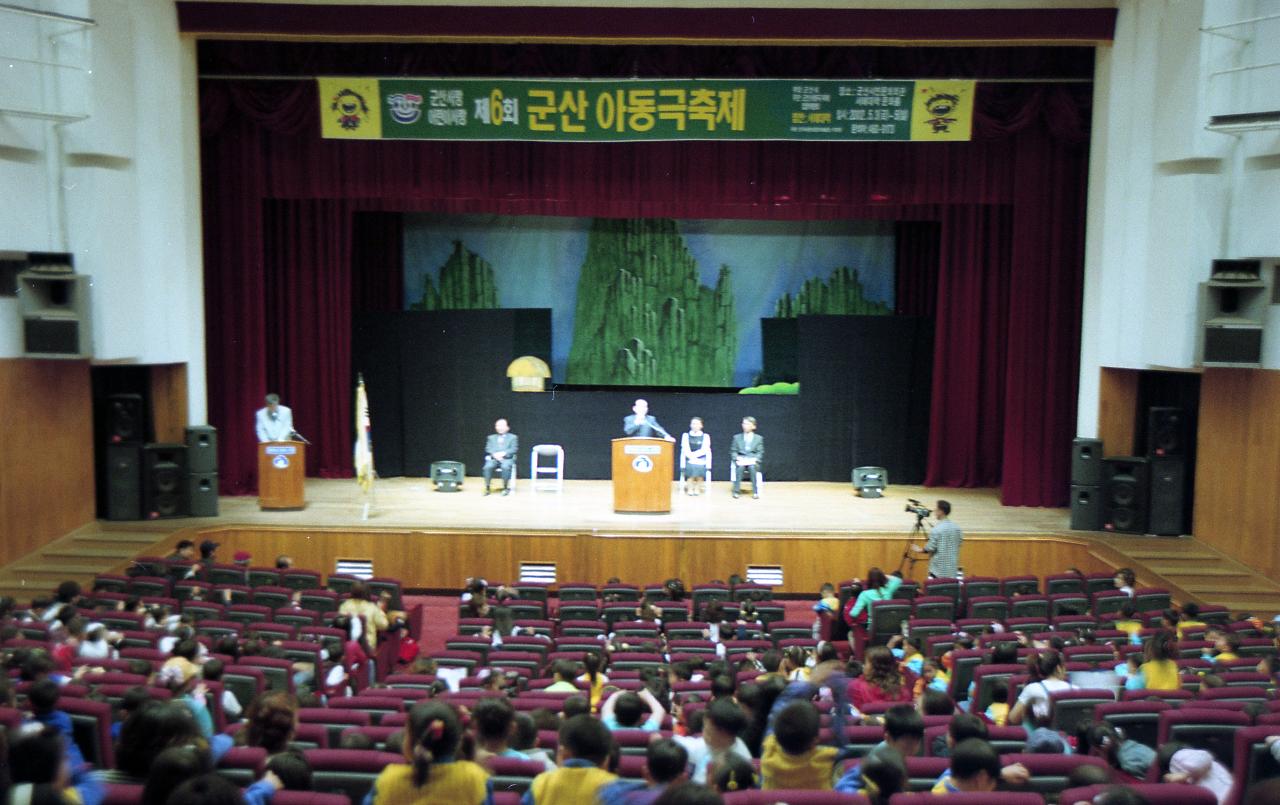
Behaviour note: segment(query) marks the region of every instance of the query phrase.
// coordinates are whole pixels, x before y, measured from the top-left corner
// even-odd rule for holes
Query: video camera
[[[923,506],[920,501],[913,499],[908,499],[908,503],[905,507],[905,511],[913,514],[919,518],[923,518],[931,516],[933,510]]]

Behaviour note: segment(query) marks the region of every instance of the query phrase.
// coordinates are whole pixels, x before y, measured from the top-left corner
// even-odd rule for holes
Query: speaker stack
[[[1101,530],[1103,522],[1101,497],[1103,461],[1103,444],[1100,440],[1079,438],[1073,441],[1071,472],[1071,529],[1091,531]]]
[[[143,446],[143,514],[146,519],[164,519],[188,516],[189,508],[187,504],[187,448],[185,444],[173,444],[154,443]]]
[[[107,443],[106,447],[107,477],[106,519],[111,520],[141,520],[141,499],[142,479],[141,456],[145,425],[142,396],[135,394],[114,394],[106,399]]]
[[[1148,410],[1146,456],[1114,457],[1105,459],[1104,486],[1103,529],[1114,532],[1174,536],[1182,534],[1185,515],[1185,493],[1187,433],[1185,413],[1181,408],[1153,407]]]
[[[217,429],[210,426],[186,427],[187,485],[187,496],[192,517],[214,517],[218,515]]]

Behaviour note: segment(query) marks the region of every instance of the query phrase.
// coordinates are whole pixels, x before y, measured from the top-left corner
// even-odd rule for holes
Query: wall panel
[[[196,540],[211,538],[222,544],[222,554],[248,549],[257,565],[270,564],[279,553],[291,554],[299,566],[330,571],[338,558],[372,559],[376,574],[400,578],[410,588],[459,589],[466,577],[481,575],[493,582],[515,580],[521,561],[555,561],[558,581],[602,582],[613,575],[633,583],[657,582],[677,575],[689,583],[726,578],[733,573],[744,573],[747,563],[783,565],[786,581],[780,593],[815,594],[822,583],[863,576],[872,565],[896,570],[906,542],[899,538],[840,536],[789,537],[701,536],[662,537],[557,532],[549,533],[302,530],[231,527],[202,530]],[[960,559],[967,575],[1038,575],[1074,567],[1086,572],[1114,569],[1088,540],[1064,536],[1042,537],[983,535],[966,538]],[[917,564],[913,576],[919,580],[927,574],[926,563]]]
[[[154,365],[149,368],[150,398],[152,409],[152,419],[156,443],[183,444],[188,418],[187,365],[183,363]]]
[[[94,519],[93,433],[90,376],[88,362],[70,361],[13,359],[0,361],[0,404],[5,412],[0,418],[0,444],[4,447],[0,465],[0,565],[8,563]]]
[[[1276,549],[1276,538],[1280,531],[1280,510],[1275,503],[1280,484],[1280,370],[1207,369],[1202,378],[1197,458],[1194,535],[1271,578],[1280,577],[1280,554]]]
[[[1142,373],[1137,370],[1103,367],[1100,371],[1098,438],[1104,442],[1104,456],[1135,456],[1135,427],[1140,377]]]

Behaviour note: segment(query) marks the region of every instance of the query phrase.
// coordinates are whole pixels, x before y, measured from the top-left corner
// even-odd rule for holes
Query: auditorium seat
[[[869,645],[884,645],[890,637],[901,632],[901,627],[904,621],[909,620],[911,609],[911,603],[894,599],[882,601],[872,601],[869,607],[868,625],[867,629]]]
[[[280,585],[291,590],[309,591],[323,588],[319,571],[297,568],[290,568],[280,572]]]
[[[140,784],[106,783],[102,805],[141,805],[144,786]]]
[[[333,794],[310,791],[279,790],[275,793],[271,801],[273,805],[350,805],[352,801],[346,794]]]
[[[170,595],[171,589],[171,582],[167,577],[147,576],[138,576],[129,579],[127,590],[129,594],[137,597],[154,596],[166,597]]]
[[[252,591],[247,585],[229,584],[217,585],[213,588],[212,597],[219,601],[229,598],[225,603],[234,604],[251,603],[251,597]]]
[[[1095,707],[1094,716],[1097,720],[1104,721],[1121,730],[1125,736],[1155,749],[1158,745],[1159,714],[1173,707],[1166,701],[1122,701],[1118,702],[1100,704]]]
[[[226,564],[214,563],[206,567],[202,575],[205,580],[215,585],[223,585],[227,584],[238,585],[248,585],[247,570],[243,567],[233,564]]]
[[[956,618],[956,605],[953,598],[947,595],[936,595],[926,594],[915,599],[912,603],[912,618],[923,620],[939,620],[951,622]]]
[[[791,789],[777,789],[769,791],[750,790],[727,792],[724,796],[725,805],[774,805],[774,803],[788,803],[794,805],[869,805],[871,801],[862,795],[823,791]]]
[[[1165,711],[1159,715],[1157,740],[1161,745],[1174,739],[1211,752],[1225,766],[1232,767],[1234,753],[1233,734],[1240,729],[1250,726],[1250,717],[1242,713],[1228,710],[1191,708]]]
[[[1217,805],[1218,799],[1209,789],[1201,786],[1171,783],[1139,783],[1124,786],[1141,797],[1147,802],[1162,805]],[[1060,794],[1060,803],[1093,802],[1094,798],[1107,791],[1112,785],[1095,785],[1068,789]]]
[[[264,772],[267,758],[267,751],[261,747],[233,746],[219,760],[216,767],[218,774],[242,788],[250,785]]]
[[[1024,595],[1034,595],[1039,593],[1039,581],[1037,577],[1028,575],[1005,577],[1001,579],[1001,595],[1007,598]]]
[[[299,603],[302,608],[320,613],[323,618],[324,613],[336,612],[339,606],[339,595],[329,590],[314,588],[301,590]]]
[[[64,691],[58,701],[57,708],[68,714],[72,723],[73,737],[83,756],[86,761],[100,768],[114,768],[114,748],[110,733],[112,718],[111,706],[106,702],[67,696]]]
[[[1048,597],[1036,594],[1025,594],[1011,598],[1010,613],[1010,618],[1042,618],[1047,626],[1050,614]]]
[[[1091,609],[1093,614],[1099,618],[1111,613],[1118,613],[1124,604],[1131,600],[1127,594],[1117,589],[1112,588],[1101,590],[1091,594]]]
[[[1023,754],[1015,754],[1002,755],[1001,761],[1004,766],[1020,762],[1031,774],[1024,789],[1041,795],[1050,800],[1056,801],[1061,792],[1068,787],[1068,777],[1074,769],[1084,765],[1094,766],[1108,773],[1108,766],[1104,760],[1096,757],[1079,755]]]
[[[904,758],[908,775],[907,790],[914,792],[929,792],[936,782],[938,777],[949,767],[950,762],[948,758],[914,756]],[[847,772],[857,762],[853,761],[846,761],[844,767]]]
[[[207,601],[185,600],[181,605],[181,612],[191,614],[198,624],[205,620],[222,620],[226,608],[223,604]]]
[[[383,769],[392,764],[405,763],[402,755],[384,752],[335,749],[311,749],[303,754],[313,770],[312,787],[314,791],[325,793],[344,794],[354,803],[361,802]]]
[[[1224,687],[1202,690],[1197,693],[1196,699],[1200,701],[1214,701],[1218,702],[1231,701],[1264,704],[1272,698],[1265,688],[1257,686],[1228,686]]]
[[[640,588],[633,584],[617,582],[619,583],[607,583],[600,588],[601,599],[607,603],[612,601],[622,603],[639,601],[641,596]]]
[[[269,689],[276,691],[294,692],[294,685],[292,669],[292,664],[289,660],[254,656],[245,656],[240,659],[238,665],[256,668],[262,671]]]
[[[939,577],[935,578],[927,578],[924,582],[920,592],[921,596],[931,598],[940,596],[947,598],[951,601],[953,614],[959,611],[963,585],[959,579],[952,577]]]
[[[1153,700],[1162,701],[1175,707],[1183,702],[1194,698],[1194,693],[1180,689],[1172,690],[1160,690],[1146,689],[1144,690],[1126,690],[1121,693],[1121,701],[1136,701]]]
[[[1171,605],[1171,596],[1169,590],[1162,588],[1140,588],[1135,589],[1132,597],[1134,605],[1136,611],[1140,612],[1163,611],[1169,609]]]
[[[245,629],[242,624],[230,620],[212,619],[205,619],[198,622],[195,627],[197,635],[206,635],[216,640],[227,637],[239,638]]]
[[[1044,805],[1046,799],[1038,793],[995,791],[996,792],[954,793],[939,795],[917,792],[895,794],[889,801],[889,805]]]
[[[1067,735],[1075,735],[1082,724],[1087,725],[1093,721],[1095,709],[1098,705],[1115,703],[1115,692],[1104,689],[1074,689],[1054,692],[1050,694],[1052,718],[1050,727]]]
[[[986,576],[974,576],[965,578],[963,587],[964,607],[963,611],[967,611],[968,602],[974,598],[1000,595],[1000,578]]]
[[[971,619],[981,619],[985,621],[1003,621],[1009,616],[1010,605],[1007,597],[993,595],[991,596],[979,596],[970,599],[968,603],[967,617]]]
[[[1075,594],[1079,595],[1085,593],[1085,586],[1084,579],[1079,573],[1058,573],[1044,576],[1044,593],[1050,597],[1058,594]]]

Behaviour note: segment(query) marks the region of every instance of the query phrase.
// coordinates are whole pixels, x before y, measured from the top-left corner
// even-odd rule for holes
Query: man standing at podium
[[[259,442],[288,441],[293,436],[294,430],[291,409],[279,404],[279,396],[273,392],[265,396],[266,406],[256,411],[256,432]]]
[[[518,450],[518,435],[509,432],[509,424],[505,418],[499,418],[494,425],[495,432],[486,438],[485,451],[485,462],[482,469],[482,474],[484,481],[484,495],[489,495],[491,482],[494,469],[499,467],[503,483],[503,496],[509,495],[510,483]]]
[[[624,432],[627,437],[650,438],[660,437],[668,441],[674,441],[673,437],[658,423],[654,417],[648,414],[648,405],[645,399],[637,399],[633,406],[633,414],[624,418]]]

